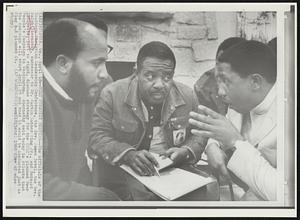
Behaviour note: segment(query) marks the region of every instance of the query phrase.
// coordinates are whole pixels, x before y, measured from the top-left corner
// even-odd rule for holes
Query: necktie
[[[251,138],[250,140],[251,123],[250,111],[249,113],[243,114],[242,119],[241,134],[246,140],[250,142]]]

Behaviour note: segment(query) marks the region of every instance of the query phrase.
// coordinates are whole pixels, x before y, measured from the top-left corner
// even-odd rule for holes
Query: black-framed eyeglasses
[[[113,49],[113,47],[109,45],[107,45],[107,54],[109,54]]]

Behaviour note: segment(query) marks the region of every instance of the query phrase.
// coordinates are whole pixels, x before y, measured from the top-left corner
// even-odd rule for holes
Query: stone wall
[[[109,55],[109,61],[128,62],[135,62],[139,49],[146,43],[152,41],[162,41],[169,45],[174,52],[177,62],[174,78],[192,87],[195,81],[206,71],[210,69],[214,66],[217,47],[223,40],[229,37],[239,36],[243,38],[260,40],[266,42],[276,35],[276,14],[269,12],[261,13],[263,12],[174,12],[170,13],[130,12],[105,12],[97,14],[108,24],[109,29],[108,38],[108,43],[115,48]],[[65,14],[61,14],[55,17],[61,17],[66,16]],[[46,23],[52,19],[45,19]]]

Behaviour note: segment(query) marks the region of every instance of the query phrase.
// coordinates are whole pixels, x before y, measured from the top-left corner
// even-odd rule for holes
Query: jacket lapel
[[[133,74],[132,79],[129,85],[128,92],[125,98],[125,102],[136,116],[143,122],[143,126],[146,119],[143,112],[140,99],[138,93],[138,83],[136,75],[134,75]]]
[[[162,124],[166,124],[166,123],[174,112],[178,107],[186,104],[182,96],[175,83],[176,82],[174,82],[166,99],[163,105],[162,112]]]
[[[263,123],[259,124],[259,128],[255,128],[254,127],[255,131],[253,134],[252,142],[254,146],[259,144],[276,126],[277,122],[275,121],[277,120],[275,111],[276,106],[274,106],[272,110],[271,108],[270,110],[265,116],[265,120],[264,118]]]

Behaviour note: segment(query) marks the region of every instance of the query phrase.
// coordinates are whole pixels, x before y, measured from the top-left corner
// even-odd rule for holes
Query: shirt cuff
[[[215,144],[220,147],[220,145],[218,141],[212,138],[211,137],[208,141],[204,151],[206,152],[207,147],[212,144]]]
[[[244,177],[243,179],[245,169],[244,166],[245,163],[250,160],[248,159],[253,157],[251,156],[260,152],[255,148],[248,142],[244,141],[237,141],[234,146],[236,148],[227,164],[227,168],[232,171],[235,175],[244,181],[245,179]]]
[[[136,148],[129,148],[125,150],[120,154],[113,159],[112,163],[115,165],[116,163],[120,163],[119,162],[126,153],[132,150],[136,150]]]

